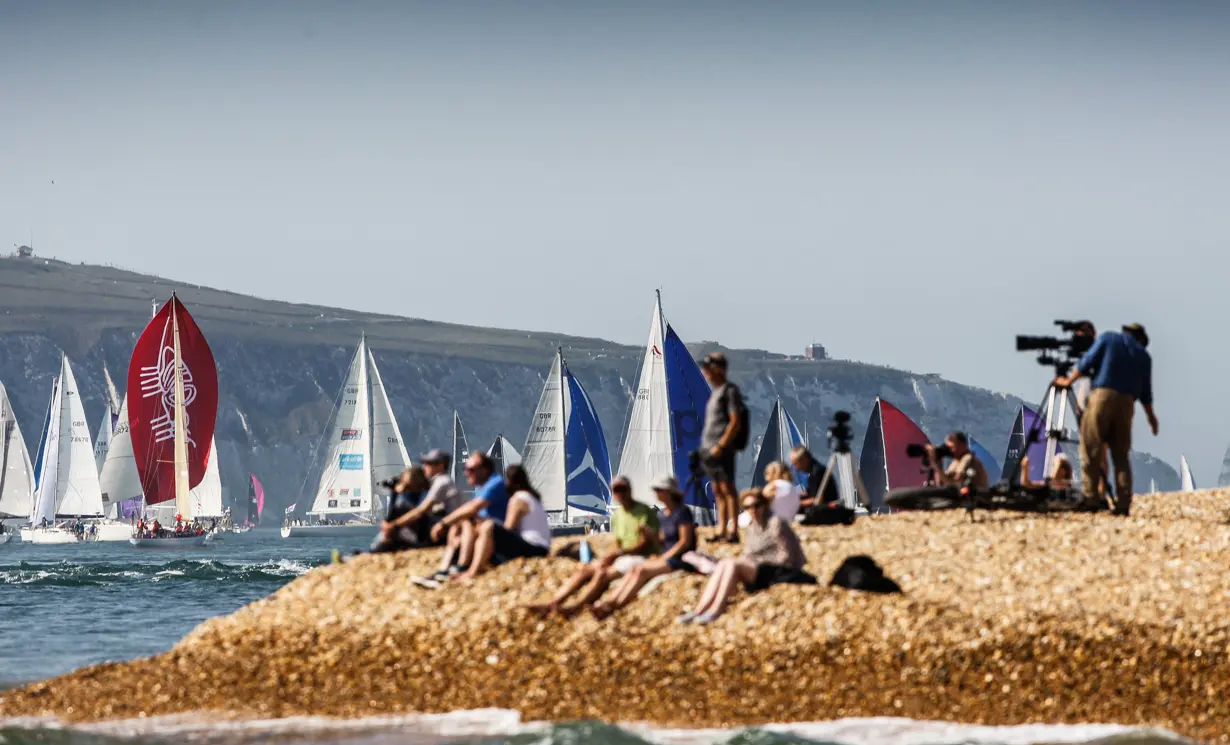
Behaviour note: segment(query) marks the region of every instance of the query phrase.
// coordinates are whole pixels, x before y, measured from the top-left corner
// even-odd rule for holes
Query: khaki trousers
[[[1080,428],[1080,448],[1082,463],[1082,483],[1084,495],[1095,498],[1099,493],[1104,447],[1108,449],[1115,473],[1116,500],[1118,505],[1125,508],[1130,505],[1133,492],[1130,459],[1132,425],[1135,407],[1135,398],[1128,394],[1106,388],[1096,388],[1089,393]]]

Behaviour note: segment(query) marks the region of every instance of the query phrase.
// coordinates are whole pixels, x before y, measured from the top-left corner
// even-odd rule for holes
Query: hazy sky
[[[654,288],[663,288],[665,311],[683,338],[797,353],[814,338],[836,355],[924,372],[1036,399],[1047,374],[1012,346],[1015,333],[1048,333],[1053,318],[1092,317],[1102,329],[1139,319],[1152,333],[1161,438],[1148,437],[1138,416],[1137,445],[1175,464],[1185,451],[1200,483],[1215,481],[1230,433],[1226,287],[1230,265],[1230,4],[1186,2],[1024,3],[412,2],[0,2],[0,246],[34,239],[37,251],[67,260],[106,263],[266,297],[476,324],[559,331],[641,344],[647,332]]]

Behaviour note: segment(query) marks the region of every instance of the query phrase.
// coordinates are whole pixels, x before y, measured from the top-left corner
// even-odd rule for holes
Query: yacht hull
[[[284,526],[281,530],[282,538],[325,537],[375,537],[379,531],[379,526],[371,523],[350,523],[339,525],[300,525]]]

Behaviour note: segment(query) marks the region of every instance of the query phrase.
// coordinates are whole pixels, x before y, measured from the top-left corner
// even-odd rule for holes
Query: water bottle
[[[579,551],[580,562],[586,564],[591,562],[593,558],[592,550],[587,540],[582,540]]]

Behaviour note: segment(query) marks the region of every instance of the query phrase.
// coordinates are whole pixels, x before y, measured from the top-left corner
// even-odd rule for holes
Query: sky
[[[1223,344],[1230,259],[1230,5],[1207,2],[570,2],[31,2],[0,2],[0,247],[33,241],[37,252],[70,261],[102,263],[265,297],[470,324],[559,332],[643,344],[658,287],[667,316],[684,339],[797,354],[814,339],[834,355],[927,373],[1036,400],[1046,388],[1048,372],[1014,349],[1014,334],[1052,334],[1054,318],[1092,318],[1103,331],[1136,320],[1149,328],[1161,436],[1153,438],[1138,415],[1135,444],[1175,465],[1185,452],[1200,484],[1215,483],[1230,435],[1229,344]]]

